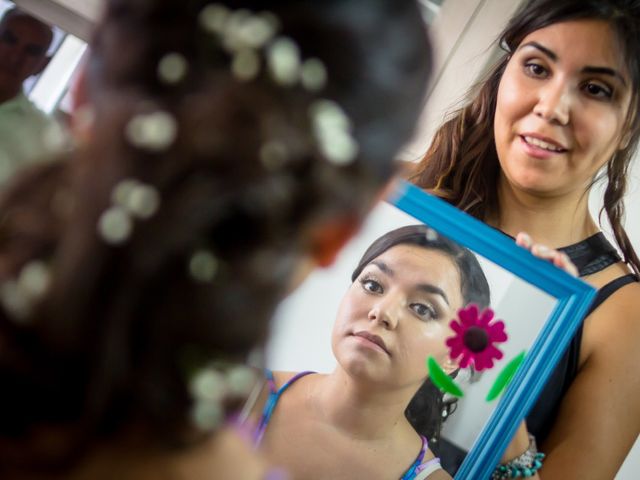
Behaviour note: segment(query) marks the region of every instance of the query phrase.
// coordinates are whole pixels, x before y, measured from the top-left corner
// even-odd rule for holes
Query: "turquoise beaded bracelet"
[[[491,476],[491,480],[502,480],[516,478],[524,478],[531,477],[541,468],[545,454],[537,451],[535,439],[532,435],[529,435],[529,448],[523,454],[516,458],[505,464],[498,465]]]
[[[531,477],[541,468],[543,459],[546,456],[542,453],[537,453],[534,457],[533,462],[528,466],[524,466],[517,464],[512,464],[510,463],[498,466],[494,471],[491,478],[493,480],[501,480],[524,477]]]

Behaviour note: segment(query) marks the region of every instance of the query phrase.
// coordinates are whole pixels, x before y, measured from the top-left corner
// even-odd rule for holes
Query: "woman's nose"
[[[540,89],[539,97],[534,109],[534,113],[541,118],[549,122],[561,125],[565,125],[569,124],[572,99],[572,93],[569,87],[561,80],[550,82]]]
[[[387,329],[395,329],[398,323],[398,313],[396,306],[387,301],[381,301],[373,305],[368,314],[369,320],[382,324]]]

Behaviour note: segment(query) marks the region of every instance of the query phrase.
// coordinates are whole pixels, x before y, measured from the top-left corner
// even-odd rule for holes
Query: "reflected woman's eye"
[[[420,303],[411,303],[410,307],[417,315],[425,319],[436,319],[438,316],[436,311],[433,306]]]
[[[383,293],[383,289],[380,283],[373,279],[369,278],[364,278],[360,280],[360,282],[364,290],[365,290],[372,293]]]

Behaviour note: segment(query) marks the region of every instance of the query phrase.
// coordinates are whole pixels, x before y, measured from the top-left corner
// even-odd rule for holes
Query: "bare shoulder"
[[[285,371],[272,371],[273,377],[276,388],[280,387],[290,380],[295,376],[301,372]]]
[[[273,377],[273,382],[272,384],[266,376],[266,374],[260,394],[253,405],[249,416],[255,423],[259,420],[265,407],[269,394],[279,389],[301,372],[285,371],[272,371],[271,374]]]
[[[636,373],[640,358],[640,349],[636,348],[640,340],[640,283],[634,282],[622,287],[605,300],[585,321],[579,372],[563,399],[556,422],[543,448],[548,455],[540,477],[594,479],[613,478],[637,437],[640,425],[640,377]],[[599,451],[598,461],[594,462],[589,452]]]
[[[612,354],[632,354],[632,351],[639,356],[640,351],[637,347],[640,337],[640,282],[633,282],[622,287],[616,291],[599,306],[585,321],[583,344],[584,355],[581,364],[594,355],[598,356],[608,351],[613,350]]]

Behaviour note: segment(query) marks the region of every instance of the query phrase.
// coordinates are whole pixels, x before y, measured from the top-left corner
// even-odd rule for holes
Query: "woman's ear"
[[[77,72],[70,88],[71,100],[71,128],[74,138],[81,143],[91,137],[93,127],[93,109],[90,103],[89,98],[87,84],[87,71],[86,60],[83,61]]]
[[[357,232],[361,225],[361,221],[350,215],[348,215],[322,222],[314,227],[310,233],[310,249],[309,254],[316,264],[321,267],[328,267],[334,263],[339,253],[345,245]]]
[[[458,369],[459,369],[459,365],[458,362],[453,360],[447,355],[445,360],[442,366],[443,371],[448,375],[450,375]]]
[[[317,267],[327,267],[334,263],[338,254],[345,244],[353,237],[360,227],[360,222],[354,218],[349,216],[342,217],[320,222],[312,227],[308,233],[307,251],[303,252],[298,261],[296,268],[292,274],[288,288],[288,294],[294,291],[308,276]]]
[[[70,87],[71,101],[72,114],[74,114],[88,103],[88,96],[86,80],[87,78],[87,68],[86,59],[83,59],[80,64],[75,74]]]
[[[359,230],[362,224],[363,219],[353,214],[346,214],[339,217],[335,217],[321,222],[317,225],[313,227],[309,233],[310,241],[310,255],[319,267],[327,267],[333,264],[339,252],[345,245]],[[373,198],[368,211],[370,211],[381,201],[388,197],[391,193],[396,188],[398,177],[394,177],[385,184]]]

